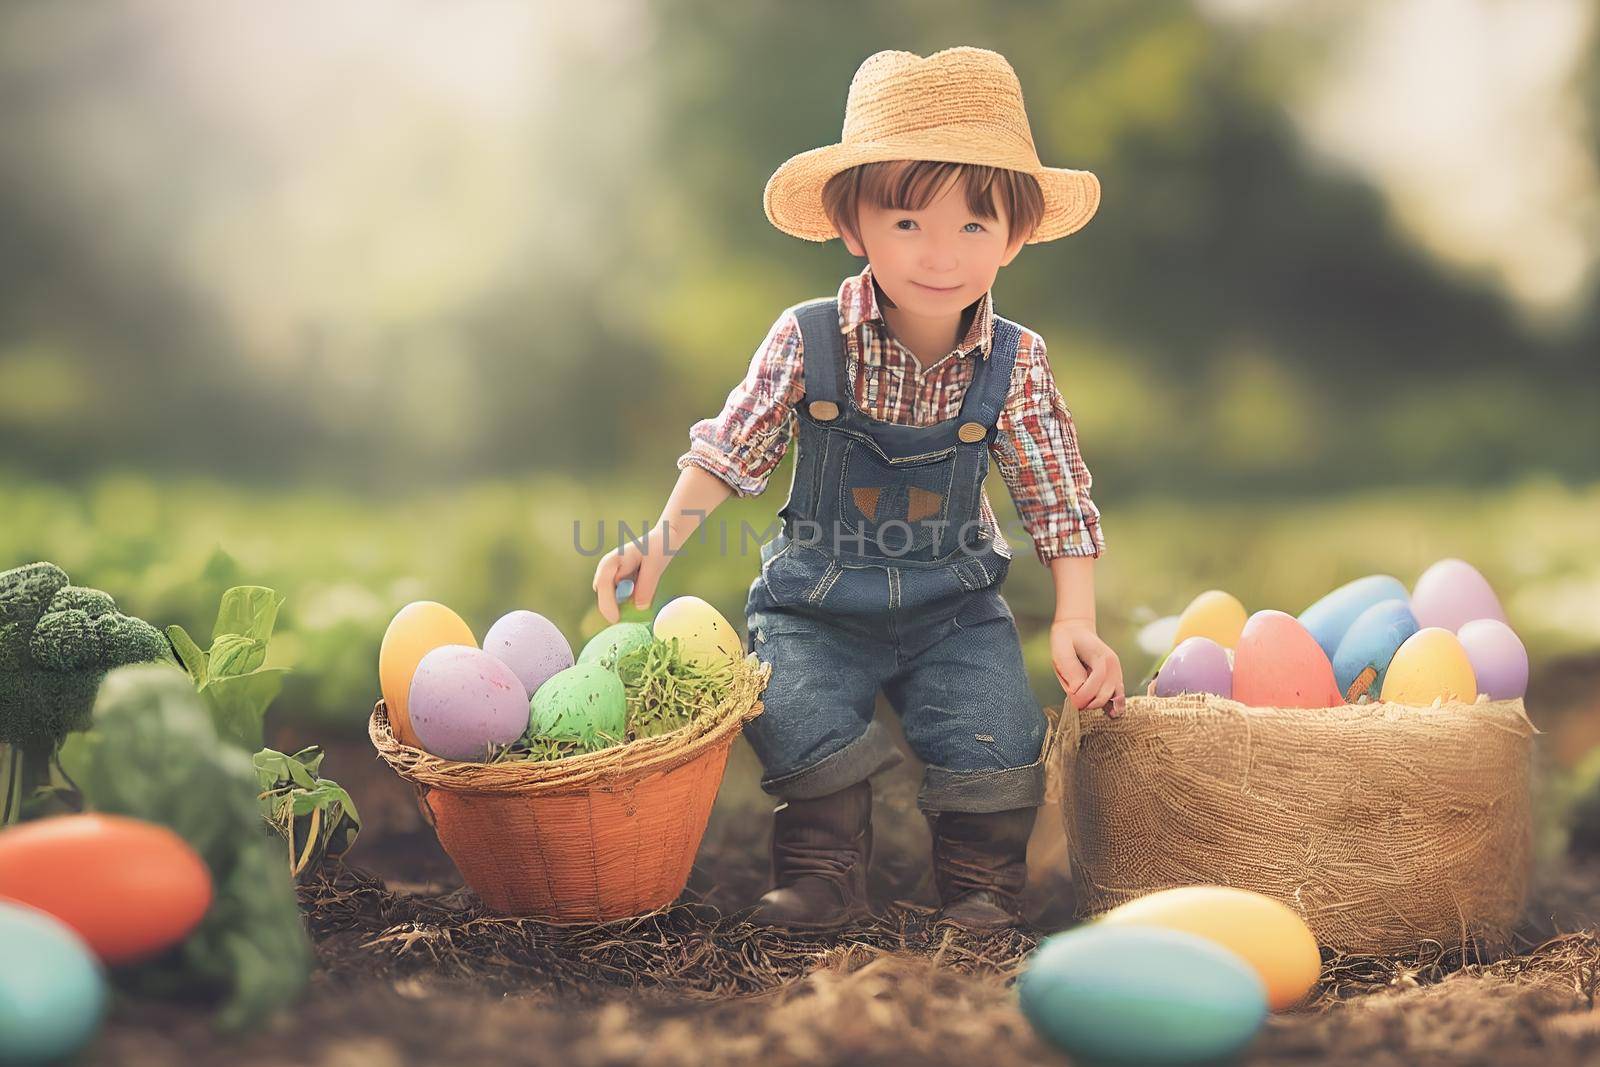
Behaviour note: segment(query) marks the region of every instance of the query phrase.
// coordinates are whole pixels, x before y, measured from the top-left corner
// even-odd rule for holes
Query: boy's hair
[[[980,218],[996,220],[995,202],[1003,206],[1008,220],[1008,243],[1021,234],[1031,238],[1044,214],[1044,200],[1038,182],[1031,174],[985,165],[949,162],[898,160],[861,164],[832,176],[821,191],[824,210],[836,230],[860,240],[857,207],[863,201],[884,210],[923,210],[954,175],[963,184],[968,208]]]

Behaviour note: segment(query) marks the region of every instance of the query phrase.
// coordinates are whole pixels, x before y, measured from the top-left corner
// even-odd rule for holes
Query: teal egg
[[[653,635],[649,625],[637,622],[619,622],[602,630],[587,642],[577,658],[578,663],[594,662],[606,667],[614,667],[617,657],[653,641]]]
[[[622,681],[612,670],[595,662],[577,663],[556,674],[543,683],[530,701],[530,724],[534,734],[552,739],[580,741],[594,750],[626,739],[626,693]]]
[[[1366,682],[1364,690],[1377,700],[1389,665],[1401,645],[1421,628],[1406,599],[1388,599],[1372,605],[1360,614],[1347,630],[1333,658],[1335,678],[1340,692],[1348,699],[1352,685],[1368,671],[1375,672]]]
[[[1166,928],[1088,924],[1045,939],[1031,955],[1018,983],[1020,1008],[1040,1036],[1081,1063],[1118,1067],[1174,1067],[1223,1061],[1238,1054],[1257,1034],[1268,1012],[1266,988],[1255,970],[1236,953],[1196,934]]]
[[[1409,600],[1408,590],[1398,579],[1388,575],[1372,575],[1347,583],[1318,600],[1299,616],[1298,621],[1309,631],[1331,661],[1334,657],[1347,630],[1366,609],[1379,602],[1392,599]]]
[[[95,1037],[106,1007],[107,991],[101,965],[78,933],[42,910],[0,898],[0,1008],[0,1066],[43,1064],[69,1057]]]

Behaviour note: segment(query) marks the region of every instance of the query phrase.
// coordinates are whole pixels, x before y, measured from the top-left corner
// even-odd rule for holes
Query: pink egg
[[[1504,623],[1508,621],[1498,598],[1483,575],[1467,562],[1453,557],[1434,562],[1419,578],[1411,595],[1410,606],[1419,626],[1443,628],[1454,633],[1467,623],[1477,619],[1494,619]]]
[[[483,640],[483,649],[512,668],[528,693],[535,693],[546,680],[574,664],[574,655],[570,644],[553,622],[538,613],[526,610],[517,610],[507,614],[494,623]]]
[[[410,688],[408,702],[412,727],[423,749],[441,758],[466,761],[484,761],[492,745],[505,745],[519,738],[529,728],[529,695],[510,666],[474,646],[444,645],[429,651],[419,663]]]
[[[1336,684],[1331,662],[1317,641],[1296,618],[1284,612],[1270,609],[1256,612],[1246,622],[1236,651],[1232,681],[1232,698],[1251,706],[1302,707],[1329,707],[1344,703]]]
[[[1476,677],[1478,690],[1495,700],[1517,699],[1525,696],[1529,673],[1529,662],[1525,646],[1511,628],[1500,620],[1484,618],[1471,621],[1461,627],[1457,635],[1469,658]]]
[[[1227,697],[1232,696],[1232,669],[1226,648],[1210,638],[1195,636],[1187,638],[1173,650],[1162,665],[1155,681],[1157,696],[1172,696],[1184,693],[1207,693]]]

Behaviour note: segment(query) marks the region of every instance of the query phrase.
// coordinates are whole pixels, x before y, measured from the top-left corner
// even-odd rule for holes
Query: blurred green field
[[[110,591],[125,609],[160,625],[179,622],[195,634],[209,634],[220,592],[230,584],[268,584],[288,596],[268,663],[294,670],[272,716],[328,736],[360,733],[377,692],[376,651],[389,618],[406,602],[432,598],[454,607],[480,635],[500,614],[522,607],[555,620],[576,646],[603,626],[590,591],[600,524],[614,545],[618,519],[637,531],[656,517],[671,478],[648,485],[584,484],[564,478],[494,481],[402,497],[365,499],[342,490],[248,488],[201,480],[154,480],[138,474],[109,474],[75,485],[52,484],[0,472],[0,569],[42,558],[61,564],[76,581]],[[1295,613],[1338,583],[1370,573],[1390,572],[1408,584],[1438,557],[1459,556],[1477,565],[1498,589],[1538,668],[1556,656],[1600,648],[1600,556],[1593,551],[1600,522],[1600,483],[1573,488],[1549,480],[1492,490],[1395,489],[1300,500],[1183,502],[1167,496],[1101,502],[1108,549],[1095,569],[1100,630],[1120,653],[1132,686],[1152,663],[1135,642],[1142,624],[1179,610],[1200,590],[1229,589],[1253,610],[1272,606]],[[782,467],[763,497],[731,500],[707,522],[708,540],[687,546],[668,571],[654,604],[686,592],[705,597],[742,630],[745,591],[758,569],[757,544],[784,498],[789,476]],[[1046,704],[1059,701],[1045,638],[1054,591],[1020,534],[1005,592],[1017,616],[1035,689]],[[988,491],[1008,532],[1015,517],[997,474]],[[727,529],[730,550],[722,553],[715,530]],[[739,553],[741,524],[747,525],[745,553]]]

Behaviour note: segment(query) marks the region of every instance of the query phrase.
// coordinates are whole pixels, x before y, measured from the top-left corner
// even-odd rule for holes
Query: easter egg
[[[1197,885],[1158,891],[1119,906],[1096,920],[1101,923],[1152,926],[1184,931],[1207,938],[1227,948],[1251,965],[1265,986],[1269,1009],[1281,1010],[1299,1003],[1320,978],[1321,960],[1315,937],[1302,918],[1288,906],[1266,895],[1232,887]]]
[[[655,640],[649,627],[643,623],[620,622],[606,628],[589,640],[579,654],[577,662],[582,663],[593,662],[609,668],[614,666],[618,657]]]
[[[379,657],[379,670],[382,693],[393,734],[403,744],[421,748],[409,717],[409,692],[417,666],[428,652],[443,645],[477,646],[477,640],[465,622],[447,606],[431,601],[418,601],[404,606],[392,619],[382,640]]]
[[[1247,620],[1247,614],[1241,602],[1230,594],[1220,590],[1210,590],[1197,595],[1180,615],[1173,645],[1193,636],[1207,637],[1225,647],[1233,648],[1237,645],[1243,627]]]
[[[653,632],[657,639],[668,642],[677,637],[685,661],[710,666],[736,659],[742,655],[743,645],[738,633],[716,609],[703,599],[693,596],[679,596],[663,606],[654,619]]]
[[[0,899],[0,979],[0,1065],[42,1064],[66,1059],[87,1044],[96,1034],[107,1006],[107,991],[103,969],[89,947],[73,929],[47,913],[20,902]]]
[[[1228,650],[1208,637],[1190,637],[1181,642],[1171,653],[1161,667],[1155,679],[1157,696],[1172,696],[1184,693],[1208,693],[1230,698],[1232,692],[1232,671],[1228,657]]]
[[[1461,559],[1447,558],[1434,563],[1419,577],[1411,596],[1411,608],[1420,626],[1442,628],[1454,633],[1467,623],[1480,618],[1494,619],[1503,623],[1508,621],[1498,598],[1487,581],[1478,570]]]
[[[555,739],[580,741],[590,748],[601,748],[626,740],[626,693],[622,682],[612,670],[597,662],[578,663],[550,678],[531,699],[530,710],[532,729],[536,735]]]
[[[1078,1062],[1131,1067],[1168,1067],[1222,1061],[1239,1053],[1257,1034],[1268,1012],[1265,986],[1250,963],[1210,939],[1184,931],[1159,927],[1093,923],[1047,937],[1030,956],[1018,981],[1019,1006],[1037,1033]]]
[[[442,758],[463,761],[485,761],[489,756],[491,747],[515,742],[529,727],[528,695],[511,667],[476,646],[446,645],[430,650],[418,664],[409,695],[411,722],[422,749]]]
[[[1525,696],[1529,674],[1529,662],[1525,647],[1514,631],[1506,624],[1494,619],[1485,618],[1471,621],[1462,626],[1457,634],[1473,668],[1478,691],[1495,700],[1517,699]]]
[[[1408,592],[1400,580],[1388,575],[1373,575],[1349,582],[1316,601],[1299,616],[1299,621],[1316,640],[1331,661],[1334,657],[1345,634],[1353,623],[1366,609],[1379,602],[1394,599],[1407,600]]]
[[[1389,666],[1400,646],[1420,628],[1405,599],[1389,599],[1371,605],[1352,622],[1340,643],[1333,660],[1336,684],[1348,702],[1355,703],[1364,693],[1377,700]]]
[[[1300,707],[1306,708],[1335,706],[1343,702],[1336,686],[1331,662],[1313,637],[1292,615],[1268,608],[1252,615],[1243,628],[1236,653],[1233,676],[1233,699],[1252,706]]]
[[[1422,627],[1401,645],[1390,664],[1381,692],[1382,701],[1414,705],[1430,705],[1436,700],[1474,702],[1478,692],[1475,674],[1466,650],[1453,632],[1437,627]]]
[[[523,685],[525,692],[531,694],[550,677],[573,664],[574,658],[570,644],[553,622],[533,611],[520,610],[507,613],[492,625],[483,642],[484,650],[509,665]]]
[[[0,895],[37,907],[74,929],[105,964],[119,965],[151,958],[187,937],[203,919],[214,897],[211,875],[203,860],[181,836],[163,826],[124,816],[90,813],[58,816],[22,824],[0,832]]]

